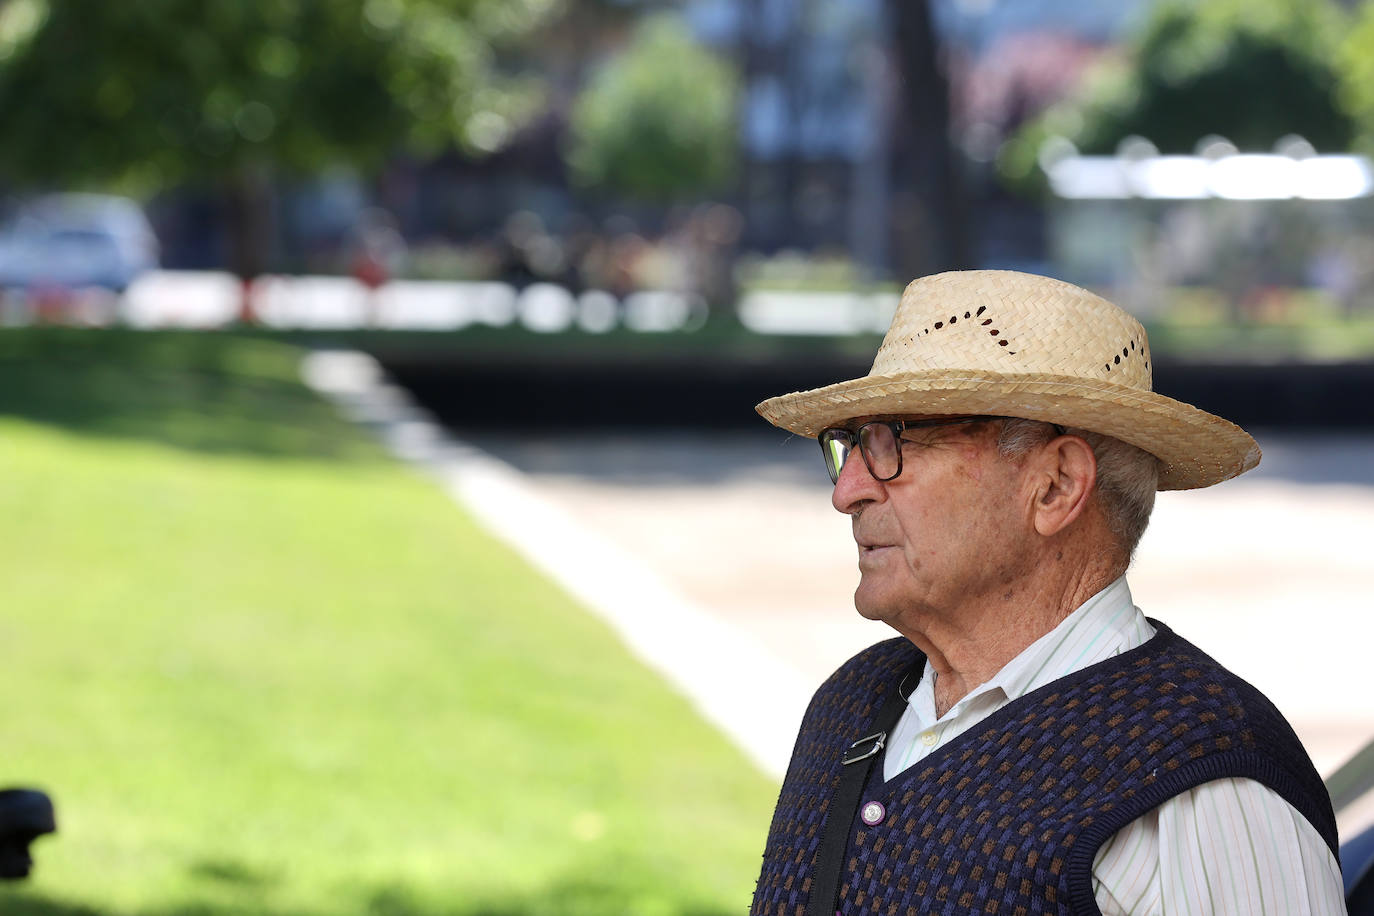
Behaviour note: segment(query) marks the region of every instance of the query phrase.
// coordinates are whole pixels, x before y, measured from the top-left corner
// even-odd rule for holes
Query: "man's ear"
[[[1045,445],[1033,460],[1035,490],[1034,521],[1037,532],[1046,537],[1054,535],[1068,527],[1084,512],[1096,481],[1096,462],[1092,449],[1084,439],[1070,435],[1061,435]]]

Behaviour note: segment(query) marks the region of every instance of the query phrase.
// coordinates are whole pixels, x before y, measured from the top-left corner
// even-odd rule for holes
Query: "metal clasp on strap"
[[[884,748],[886,739],[886,732],[880,731],[855,741],[845,753],[842,759],[844,765],[860,762],[876,755]]]

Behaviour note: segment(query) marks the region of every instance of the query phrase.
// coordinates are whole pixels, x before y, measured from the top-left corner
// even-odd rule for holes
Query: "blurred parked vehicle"
[[[145,214],[137,202],[123,197],[95,194],[60,193],[41,196],[19,206],[0,228],[0,288],[38,290],[100,287],[122,293],[138,274],[159,266],[159,243]]]

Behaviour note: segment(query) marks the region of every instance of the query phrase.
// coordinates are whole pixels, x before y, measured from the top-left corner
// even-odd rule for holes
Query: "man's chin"
[[[869,620],[882,621],[889,619],[891,613],[887,602],[880,600],[878,596],[865,593],[862,583],[854,593],[854,606],[859,615]]]

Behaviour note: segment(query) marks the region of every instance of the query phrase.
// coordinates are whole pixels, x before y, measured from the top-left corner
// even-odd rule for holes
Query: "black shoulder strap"
[[[919,677],[923,667],[918,666],[898,683],[898,688],[890,693],[873,722],[874,732],[852,744],[843,755],[840,781],[830,802],[816,859],[806,916],[831,916],[835,915],[844,857],[852,821],[871,771],[907,704],[902,687],[913,674]]]

